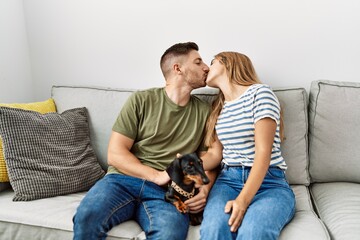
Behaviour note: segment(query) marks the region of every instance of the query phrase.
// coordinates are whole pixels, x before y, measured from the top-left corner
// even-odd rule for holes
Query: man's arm
[[[136,156],[130,152],[131,147],[133,146],[134,140],[114,131],[113,130],[109,141],[108,152],[108,164],[114,167],[124,174],[135,177],[147,180],[155,183],[159,185],[165,185],[170,179],[166,171],[159,171],[155,169],[148,166],[142,164]]]

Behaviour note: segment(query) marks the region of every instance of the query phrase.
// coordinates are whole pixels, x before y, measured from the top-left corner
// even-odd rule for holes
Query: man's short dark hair
[[[187,42],[183,43],[179,43],[175,44],[166,50],[161,57],[160,64],[161,69],[165,77],[166,68],[165,70],[164,67],[166,60],[172,57],[175,57],[183,55],[187,55],[190,51],[194,50],[198,51],[199,49],[198,45],[196,43],[192,42]]]

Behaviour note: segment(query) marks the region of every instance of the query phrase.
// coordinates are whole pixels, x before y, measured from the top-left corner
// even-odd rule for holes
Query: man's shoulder
[[[191,100],[194,106],[201,111],[206,114],[210,113],[211,108],[211,104],[207,101],[197,96],[193,95],[191,95]]]
[[[192,101],[197,104],[202,105],[208,105],[211,104],[207,101],[203,99],[198,96],[192,94],[191,97]]]
[[[138,90],[133,93],[130,98],[134,99],[132,100],[137,102],[140,101],[147,101],[150,99],[157,98],[162,94],[163,88],[150,88],[148,89]]]
[[[140,96],[149,96],[161,94],[163,90],[163,88],[150,88],[148,89],[138,90],[133,93],[133,95]]]

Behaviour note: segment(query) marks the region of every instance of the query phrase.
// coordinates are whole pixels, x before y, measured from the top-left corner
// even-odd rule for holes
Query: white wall
[[[247,54],[252,60],[262,81],[274,87],[302,86],[308,89],[311,81],[319,79],[360,82],[358,70],[360,63],[360,1],[354,0],[237,0],[184,0],[180,1],[170,0],[134,0],[128,1],[110,0],[25,0],[24,5],[30,49],[36,99],[40,100],[49,96],[51,85],[92,85],[122,88],[146,88],[156,86],[162,86],[164,82],[159,67],[159,59],[165,49],[174,43],[185,41],[194,41],[198,43],[204,60],[209,63],[215,53],[226,50],[237,51]]]
[[[27,39],[23,7],[23,0],[0,0],[0,103],[27,102],[32,101],[34,96],[34,91],[32,83],[28,44]]]

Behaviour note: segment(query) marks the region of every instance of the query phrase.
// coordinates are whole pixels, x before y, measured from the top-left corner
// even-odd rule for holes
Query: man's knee
[[[94,214],[94,209],[90,209],[81,207],[78,207],[74,216],[73,219],[74,224],[85,224],[90,221],[92,221],[94,216],[96,216],[95,212]]]
[[[168,212],[165,217],[155,219],[154,220],[148,230],[147,235],[147,239],[177,239],[181,240],[186,239],[189,226],[189,220],[187,216],[174,211],[175,212]]]

